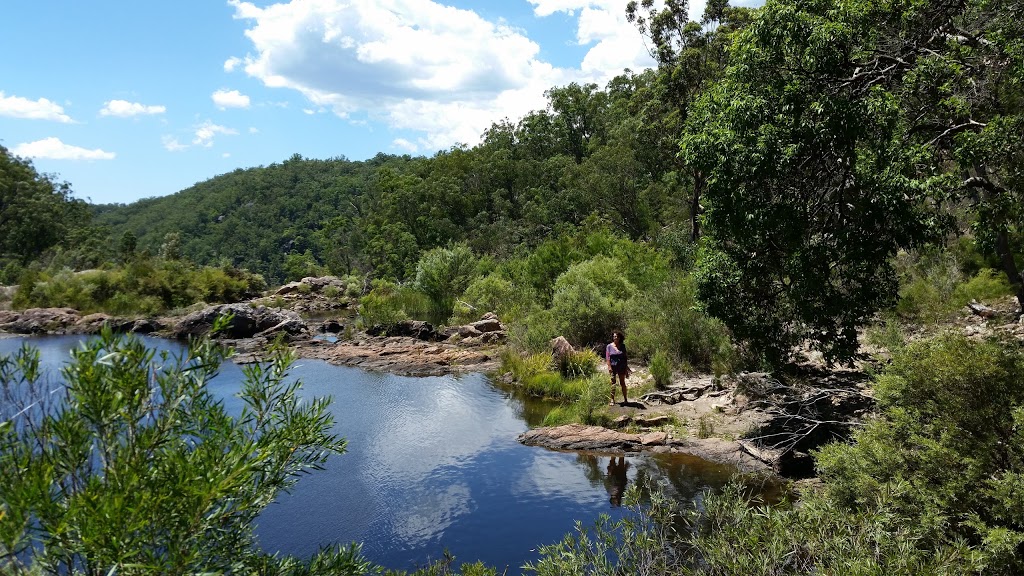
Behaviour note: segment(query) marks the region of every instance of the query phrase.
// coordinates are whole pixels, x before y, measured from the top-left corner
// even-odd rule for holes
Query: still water
[[[373,373],[312,360],[298,360],[290,375],[302,381],[305,396],[331,396],[336,432],[348,440],[347,453],[330,458],[325,470],[302,477],[292,493],[282,495],[260,517],[256,534],[266,551],[307,557],[323,546],[361,542],[366,557],[389,568],[411,569],[441,557],[446,549],[460,562],[479,560],[515,575],[524,563],[538,559],[537,546],[558,541],[580,520],[587,527],[602,513],[617,519],[624,511],[613,503],[625,485],[646,477],[660,480],[678,498],[699,498],[704,489],[724,485],[734,470],[693,458],[630,456],[624,458],[556,452],[520,445],[515,437],[543,418],[547,405],[517,398],[480,375],[416,378]],[[0,355],[13,352],[26,340],[40,349],[46,366],[55,374],[82,337],[0,338]],[[239,411],[240,367],[227,362],[211,385],[230,411]],[[148,345],[175,352],[182,348],[177,342],[146,338]]]

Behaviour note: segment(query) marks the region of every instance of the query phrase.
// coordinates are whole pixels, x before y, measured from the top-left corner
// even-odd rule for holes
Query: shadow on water
[[[480,561],[515,574],[525,562],[537,560],[537,546],[556,542],[572,530],[577,519],[587,527],[603,514],[621,518],[621,497],[629,484],[654,480],[676,499],[699,500],[704,490],[719,488],[735,476],[731,468],[684,456],[609,455],[568,453],[523,446],[515,440],[520,433],[540,424],[555,403],[517,397],[512,391],[498,387],[482,374],[419,378],[373,373],[313,360],[298,360],[290,375],[302,381],[304,397],[331,396],[336,432],[348,440],[348,453],[328,459],[324,471],[303,477],[290,494],[283,494],[259,517],[256,533],[264,550],[303,557],[335,543],[363,542],[365,554],[376,563],[395,569],[410,569],[442,557],[446,549],[462,561]],[[0,355],[14,352],[25,339],[40,348],[45,366],[56,374],[71,349],[84,339],[79,337],[0,339]],[[237,395],[243,379],[241,368],[228,362],[210,385],[231,413],[241,409]],[[178,342],[147,338],[147,344],[174,352],[182,350]]]

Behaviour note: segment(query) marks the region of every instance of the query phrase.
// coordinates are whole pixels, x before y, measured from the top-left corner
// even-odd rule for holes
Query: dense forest
[[[20,285],[15,306],[48,305],[147,313],[256,294],[266,286],[325,273],[349,278],[367,323],[416,318],[443,324],[495,311],[510,327],[512,350],[539,351],[557,334],[580,346],[602,341],[614,326],[628,329],[634,351],[645,360],[662,353],[675,369],[725,372],[743,369],[780,369],[805,342],[831,364],[857,359],[864,330],[936,323],[973,299],[1024,298],[1024,7],[1020,0],[771,0],[756,10],[711,0],[700,23],[688,21],[686,2],[641,0],[624,6],[628,17],[647,38],[659,66],[642,72],[627,71],[604,86],[571,84],[549,89],[546,109],[490,126],[478,145],[457,147],[425,157],[379,155],[366,161],[301,158],[216,176],[171,196],[122,205],[89,206],[73,199],[71,188],[0,148],[0,282]],[[704,508],[680,513],[689,530],[674,532],[681,518],[654,505],[644,526],[621,523],[601,529],[645,537],[618,548],[619,568],[689,574],[919,573],[924,574],[1015,574],[1024,569],[1024,438],[1023,353],[1019,341],[972,341],[948,335],[908,344],[889,340],[894,357],[877,380],[878,415],[847,444],[828,447],[816,456],[825,488],[798,507],[757,508],[738,494],[715,496]],[[598,543],[584,534],[546,550],[539,574],[615,573]]]

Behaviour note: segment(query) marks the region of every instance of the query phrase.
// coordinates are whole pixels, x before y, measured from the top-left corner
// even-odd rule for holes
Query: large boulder
[[[298,336],[308,333],[307,325],[296,312],[259,306],[254,307],[247,304],[236,303],[212,306],[186,316],[178,322],[173,331],[175,336],[181,338],[208,334],[217,318],[228,314],[232,316],[227,328],[221,335],[224,337],[236,339],[270,335],[283,332],[291,336]]]

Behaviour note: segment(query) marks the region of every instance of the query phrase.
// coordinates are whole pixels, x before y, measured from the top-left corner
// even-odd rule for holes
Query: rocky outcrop
[[[91,314],[83,316],[76,310],[68,308],[38,308],[19,311],[0,311],[0,332],[31,335],[52,334],[97,334],[105,325],[118,333],[132,333],[149,334],[164,328],[160,321],[149,319],[139,319],[118,317],[100,313]]]
[[[320,340],[312,340],[301,344],[297,350],[302,357],[321,359],[334,364],[358,367],[366,370],[416,376],[429,376],[469,372],[484,372],[496,368],[497,360],[489,350],[468,349],[456,344],[430,342],[411,337],[367,337],[348,341],[331,342]]]
[[[272,336],[282,333],[292,338],[309,336],[306,324],[296,312],[246,304],[227,304],[208,307],[200,311],[189,314],[180,320],[173,328],[173,335],[179,338],[209,334],[217,317],[228,314],[232,316],[227,328],[220,336],[235,339]]]
[[[436,331],[432,324],[424,321],[410,320],[406,320],[388,325],[375,325],[367,329],[366,333],[371,336],[384,337],[407,337],[425,341],[437,341],[445,338]]]
[[[76,324],[68,329],[68,333],[83,334],[95,334],[100,332],[104,325],[110,327],[115,333],[127,333],[150,334],[167,328],[157,319],[137,319],[116,317],[101,313],[95,313],[81,317]]]
[[[21,311],[0,311],[0,331],[18,334],[64,334],[81,319],[79,312],[70,308],[34,308]]]
[[[466,346],[488,345],[504,342],[507,338],[506,328],[493,312],[488,312],[477,321],[469,324],[447,328],[441,335],[441,339],[451,339],[458,335],[460,344]]]
[[[766,463],[750,454],[740,443],[713,438],[702,439],[694,438],[675,438],[664,432],[657,431],[635,434],[606,429],[602,427],[577,424],[534,429],[521,434],[517,439],[525,445],[545,447],[550,449],[605,453],[629,453],[642,452],[687,454],[711,461],[731,465],[744,472],[770,472],[771,468]]]

